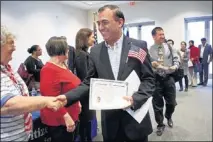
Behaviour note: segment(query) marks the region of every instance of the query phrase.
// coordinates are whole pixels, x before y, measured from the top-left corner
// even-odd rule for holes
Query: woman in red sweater
[[[189,71],[191,78],[191,85],[194,87],[198,86],[197,85],[197,73],[199,70],[199,61],[200,53],[199,48],[194,46],[194,42],[195,41],[191,40],[189,42],[190,48],[189,46],[190,52],[190,59],[193,65],[192,67],[189,67]]]
[[[44,66],[41,71],[40,76],[40,89],[42,96],[57,96],[57,95],[65,93],[72,89],[76,88],[80,83],[80,79],[75,76],[67,67],[64,61],[68,59],[68,45],[65,38],[63,37],[51,37],[46,44],[47,53],[49,54],[50,58],[50,59]],[[48,130],[53,142],[70,142],[74,140],[74,137],[75,123],[78,119],[78,118],[81,108],[80,102],[78,102],[68,107],[64,107],[60,108],[57,112],[55,112],[49,109],[42,109],[41,112],[41,118],[42,122],[48,126]]]

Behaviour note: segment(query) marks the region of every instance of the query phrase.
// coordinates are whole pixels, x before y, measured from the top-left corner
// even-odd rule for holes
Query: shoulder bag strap
[[[172,56],[172,65],[174,65],[173,59],[173,55],[172,48],[168,43],[167,45],[170,51],[170,54],[168,58],[171,56]]]

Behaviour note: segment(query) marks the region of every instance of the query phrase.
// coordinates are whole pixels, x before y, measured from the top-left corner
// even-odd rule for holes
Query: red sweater
[[[40,87],[41,95],[44,96],[57,96],[61,94],[65,93],[77,87],[80,83],[80,79],[75,76],[72,72],[67,69],[64,69],[57,66],[51,63],[47,62],[43,68],[41,69],[40,76]],[[45,108],[40,111],[41,113],[41,119],[44,124],[51,126],[56,126],[65,125],[64,119],[63,118],[64,114],[68,112],[74,121],[78,120],[78,118],[80,111],[79,102],[78,102],[68,107],[63,107],[59,109],[59,110],[55,112],[49,109]]]
[[[193,63],[199,63],[200,51],[198,47],[192,46],[190,49],[190,59],[193,59]]]

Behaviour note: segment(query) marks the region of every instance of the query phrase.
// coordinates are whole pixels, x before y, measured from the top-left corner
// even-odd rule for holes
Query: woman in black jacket
[[[95,42],[94,35],[92,30],[87,28],[83,28],[79,30],[76,36],[76,55],[75,59],[76,73],[82,82],[83,80],[86,76],[89,64],[89,56],[88,49],[93,46],[94,42]],[[89,110],[89,96],[80,101],[82,106],[82,111],[80,115],[80,130],[79,128],[80,135],[80,141],[82,142],[89,141],[87,142],[92,141],[91,134],[91,120],[96,116],[96,112],[92,110]]]
[[[31,54],[27,59],[26,59],[24,63],[27,69],[28,73],[33,74],[34,80],[34,84],[35,82],[34,86],[36,90],[37,88],[37,91],[40,87],[40,71],[43,66],[44,66],[41,60],[40,58],[39,60],[39,56],[43,55],[42,54],[42,50],[39,45],[34,45],[26,51]]]

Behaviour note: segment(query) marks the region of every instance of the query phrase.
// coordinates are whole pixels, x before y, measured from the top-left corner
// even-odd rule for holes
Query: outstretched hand
[[[67,104],[67,99],[65,95],[60,95],[56,97],[59,102],[60,100],[63,104],[63,106]]]
[[[46,107],[54,111],[56,111],[65,105],[66,105],[67,101],[65,96],[58,96],[56,97],[48,97],[44,98],[46,99]]]

